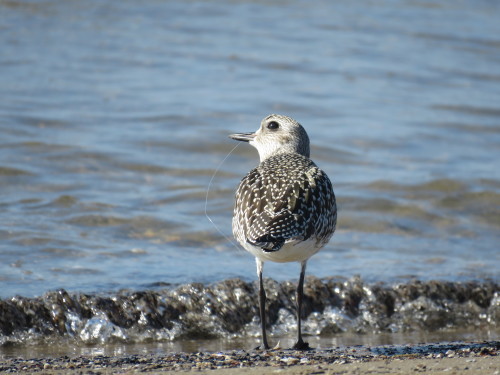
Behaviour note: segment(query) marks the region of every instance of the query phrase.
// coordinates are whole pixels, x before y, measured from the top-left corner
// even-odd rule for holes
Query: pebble
[[[288,365],[294,365],[300,362],[301,361],[297,358],[293,357],[283,357],[285,358],[281,358],[280,361],[286,363]]]
[[[500,341],[477,343],[434,344],[430,345],[422,344],[410,347],[388,346],[358,349],[354,352],[350,347],[301,352],[289,350],[249,351],[232,351],[213,353],[175,353],[160,355],[135,355],[112,357],[101,356],[85,357],[87,356],[31,359],[13,358],[0,358],[0,372],[9,373],[22,371],[33,372],[48,370],[63,371],[67,369],[102,369],[106,372],[112,372],[113,369],[137,372],[154,371],[163,372],[179,370],[185,371],[211,369],[257,367],[267,367],[276,370],[292,366],[315,365],[315,373],[322,373],[322,365],[356,363],[365,362],[373,360],[394,361],[416,358],[436,359],[441,358],[466,357],[468,362],[476,362],[478,357],[489,356],[496,356],[500,347]],[[426,373],[426,365],[419,365],[414,368],[415,372]]]

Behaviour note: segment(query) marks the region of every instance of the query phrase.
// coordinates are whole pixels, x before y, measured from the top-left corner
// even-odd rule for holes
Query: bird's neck
[[[309,158],[310,156],[309,148],[305,147],[301,149],[293,145],[284,145],[278,148],[267,148],[263,147],[258,149],[260,160],[261,163],[269,158],[277,155],[286,154],[299,154]]]

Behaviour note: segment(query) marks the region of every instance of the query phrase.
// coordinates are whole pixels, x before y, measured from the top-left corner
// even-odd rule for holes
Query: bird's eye
[[[275,121],[272,121],[268,123],[267,128],[271,130],[275,130],[279,128],[279,123]]]

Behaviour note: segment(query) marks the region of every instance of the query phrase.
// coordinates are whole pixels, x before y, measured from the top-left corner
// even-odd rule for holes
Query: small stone
[[[299,363],[300,360],[298,358],[294,357],[283,357],[285,358],[281,358],[280,361],[286,363],[288,365],[294,365],[298,363]]]
[[[487,347],[482,347],[478,354],[482,356],[493,355],[494,350],[491,348]]]
[[[418,364],[414,369],[414,371],[420,371],[418,372],[426,371],[426,366],[422,364]]]

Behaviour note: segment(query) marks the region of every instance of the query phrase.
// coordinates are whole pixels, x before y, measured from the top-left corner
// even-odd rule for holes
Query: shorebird
[[[265,307],[266,297],[263,282],[263,267],[265,261],[284,262],[300,262],[301,268],[296,297],[297,307],[297,341],[292,348],[300,350],[308,350],[310,345],[302,340],[301,327],[301,316],[305,270],[308,259],[316,253],[329,241],[335,230],[337,215],[336,201],[331,182],[327,176],[310,158],[309,138],[304,128],[295,120],[286,116],[272,114],[262,120],[260,128],[254,133],[244,133],[228,135],[231,139],[247,142],[258,150],[261,163],[249,172],[241,181],[237,190],[232,223],[233,235],[243,248],[255,256],[259,281],[259,304],[261,325],[262,349],[270,349],[267,339]]]

